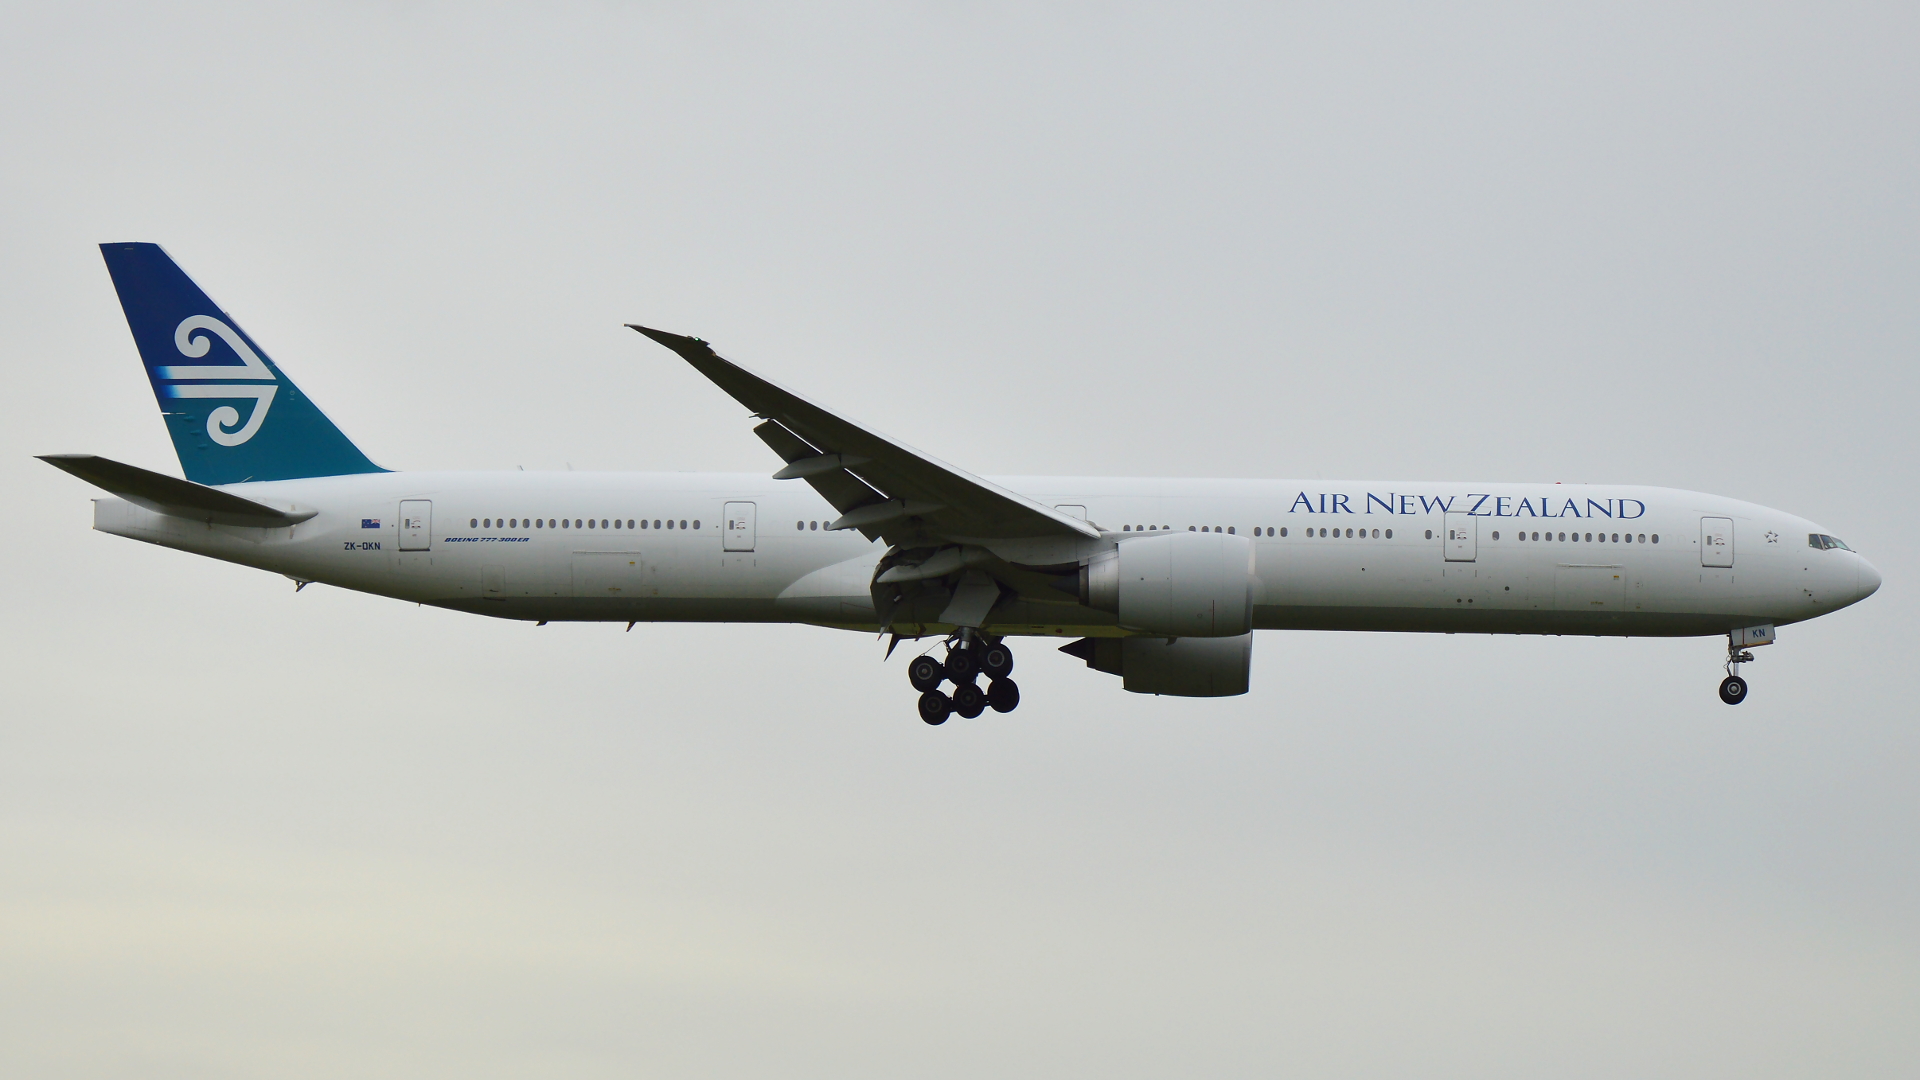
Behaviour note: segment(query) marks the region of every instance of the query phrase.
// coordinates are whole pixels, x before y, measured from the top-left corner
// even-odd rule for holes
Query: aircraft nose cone
[[[1857,569],[1857,591],[1856,600],[1863,599],[1877,591],[1883,581],[1877,569],[1863,559],[1859,559]]]

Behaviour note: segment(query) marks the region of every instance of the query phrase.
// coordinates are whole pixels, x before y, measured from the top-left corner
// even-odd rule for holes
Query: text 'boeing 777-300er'
[[[1729,638],[1721,700],[1736,705],[1748,691],[1737,669],[1782,626],[1829,613],[1874,593],[1879,573],[1825,527],[1781,511],[1718,496],[1648,486],[975,476],[851,422],[718,356],[705,341],[634,325],[636,331],[673,351],[759,419],[753,431],[785,464],[772,474],[401,472],[375,466],[156,244],[111,243],[101,248],[186,476],[183,480],[87,454],[43,458],[117,497],[95,500],[95,529],[328,585],[514,620],[790,622],[862,631],[945,643],[944,659],[923,653],[908,665],[926,723],[1017,706],[1010,637],[1076,638],[1061,649],[1144,694],[1223,697],[1248,691],[1253,630],[1278,629]]]

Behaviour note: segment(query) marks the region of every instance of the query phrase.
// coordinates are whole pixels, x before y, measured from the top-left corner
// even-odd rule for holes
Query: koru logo
[[[245,444],[259,431],[278,388],[273,373],[237,332],[217,318],[198,314],[184,319],[175,330],[174,342],[181,355],[191,358],[206,357],[212,345],[206,331],[219,336],[242,360],[244,365],[163,366],[158,369],[159,377],[171,383],[166,392],[171,398],[253,398],[255,403],[243,425],[237,408],[223,405],[211,411],[207,421],[207,435],[216,443],[229,447]],[[206,383],[193,380],[254,380],[250,383]]]

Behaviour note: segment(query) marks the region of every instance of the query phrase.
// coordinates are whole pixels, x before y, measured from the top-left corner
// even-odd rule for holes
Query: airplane
[[[755,435],[782,461],[770,477],[758,474],[391,471],[373,463],[156,244],[115,242],[100,247],[186,477],[182,479],[89,454],[41,458],[111,494],[94,502],[94,529],[313,582],[496,618],[527,621],[799,623],[861,632],[930,645],[907,664],[921,719],[931,726],[1018,706],[1010,638],[1072,639],[1059,649],[1140,694],[1209,697],[1246,694],[1257,629],[1728,638],[1720,700],[1738,705],[1749,693],[1739,668],[1782,627],[1851,606],[1879,588],[1879,572],[1826,527],[1782,511],[1706,493],[1632,485],[976,476],[854,422],[720,357],[704,339],[627,324],[672,351],[753,415]]]

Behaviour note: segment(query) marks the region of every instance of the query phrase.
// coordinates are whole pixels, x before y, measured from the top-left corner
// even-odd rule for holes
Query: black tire
[[[926,724],[935,726],[945,723],[952,711],[952,703],[946,694],[936,690],[923,693],[919,699],[918,706],[920,717]]]
[[[930,655],[923,655],[915,658],[910,662],[908,672],[910,681],[914,688],[923,693],[938,690],[945,678],[945,670],[940,661]]]
[[[990,707],[1000,713],[1010,713],[1018,706],[1020,699],[1019,688],[1011,679],[1001,678],[990,683],[986,696]]]
[[[974,676],[977,670],[976,656],[973,650],[955,647],[949,650],[945,664],[945,676],[958,686],[964,684]]]
[[[969,682],[956,687],[952,699],[954,712],[966,719],[976,718],[985,710],[987,702],[986,696],[977,685]]]
[[[1748,687],[1746,681],[1741,676],[1729,676],[1720,684],[1719,695],[1724,704],[1737,705],[1744,701],[1747,697]]]
[[[992,680],[1006,679],[1013,669],[1013,656],[1010,649],[1003,644],[997,642],[979,650],[980,672]]]

